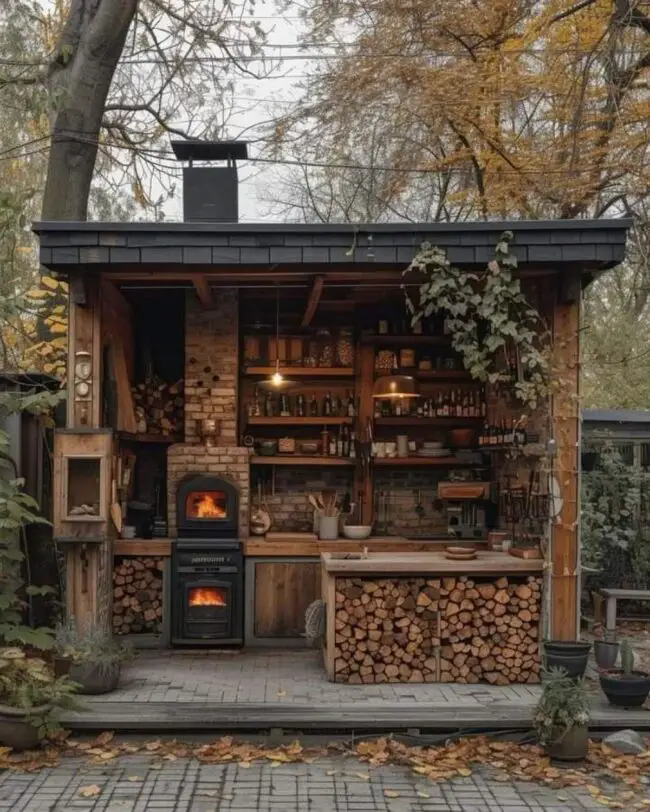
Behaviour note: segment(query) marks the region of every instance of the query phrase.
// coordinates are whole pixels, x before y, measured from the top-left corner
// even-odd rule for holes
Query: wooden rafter
[[[212,307],[213,303],[211,288],[204,275],[193,275],[192,280],[197,296],[201,304],[206,308]]]
[[[309,326],[315,314],[320,300],[324,285],[324,277],[321,275],[315,277],[312,286],[308,299],[305,311],[301,324],[302,328]]]

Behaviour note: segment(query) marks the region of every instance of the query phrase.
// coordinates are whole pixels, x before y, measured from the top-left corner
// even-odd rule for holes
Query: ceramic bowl
[[[345,525],[343,528],[343,535],[347,538],[353,540],[360,540],[367,539],[371,533],[371,526],[359,525]]]

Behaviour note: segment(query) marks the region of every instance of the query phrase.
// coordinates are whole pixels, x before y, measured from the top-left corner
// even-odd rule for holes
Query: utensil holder
[[[320,516],[318,532],[320,540],[336,540],[339,536],[339,516]]]

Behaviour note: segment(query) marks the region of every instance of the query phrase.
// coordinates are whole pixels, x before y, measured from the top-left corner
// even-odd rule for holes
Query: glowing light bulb
[[[273,385],[278,386],[283,383],[284,379],[283,375],[279,372],[277,371],[272,375],[271,380],[273,384]]]

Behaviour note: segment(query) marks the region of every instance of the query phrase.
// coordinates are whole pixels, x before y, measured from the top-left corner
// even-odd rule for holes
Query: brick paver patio
[[[539,686],[533,685],[493,686],[489,685],[413,684],[344,685],[327,682],[320,652],[315,650],[217,652],[213,650],[202,653],[175,651],[143,652],[125,670],[121,685],[116,692],[93,698],[93,702],[122,702],[275,703],[318,704],[423,702],[485,706],[497,701],[507,701],[533,705],[539,696]]]
[[[111,729],[125,731],[183,730],[187,731],[250,730],[278,728],[289,730],[386,730],[422,728],[443,730],[511,728],[529,730],[540,691],[539,685],[384,684],[378,685],[343,685],[327,682],[318,650],[269,651],[252,650],[227,652],[146,651],[125,667],[119,689],[103,696],[84,697],[86,709],[80,713],[66,712],[61,721],[72,729]],[[607,704],[596,683],[592,681],[593,699],[592,727],[620,729],[620,712]],[[650,712],[645,708],[625,711],[625,725],[650,730]]]
[[[391,765],[370,768],[353,759],[331,757],[319,759],[311,764],[284,764],[273,769],[268,762],[253,762],[247,770],[236,764],[204,765],[185,759],[155,763],[151,758],[138,755],[121,758],[101,766],[91,766],[77,759],[65,759],[56,767],[31,774],[4,772],[0,775],[0,811],[10,812],[65,812],[69,810],[84,812],[559,812],[603,809],[603,805],[583,789],[563,789],[558,791],[536,784],[496,780],[493,773],[478,769],[470,776],[439,783],[430,783],[403,767]],[[84,798],[79,790],[95,786],[100,791],[94,797]]]

